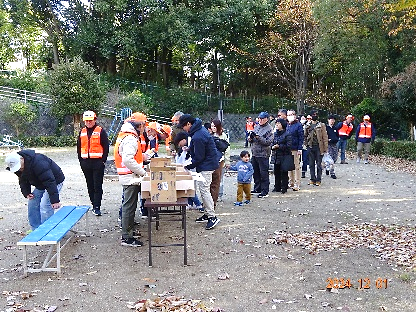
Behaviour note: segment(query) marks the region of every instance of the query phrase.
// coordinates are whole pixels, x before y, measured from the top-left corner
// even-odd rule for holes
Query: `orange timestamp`
[[[327,283],[326,288],[329,289],[340,289],[349,288],[349,289],[354,286],[353,285],[350,278],[344,279],[346,278],[327,278],[326,283]],[[357,280],[358,284],[358,289],[370,289],[372,284],[372,283],[370,278],[361,278]],[[377,278],[374,282],[374,286],[378,289],[387,289],[388,285],[388,281],[387,279]]]

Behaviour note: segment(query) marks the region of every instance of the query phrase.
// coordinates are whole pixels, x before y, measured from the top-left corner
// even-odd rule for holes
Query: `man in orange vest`
[[[85,111],[83,114],[83,119],[85,126],[79,133],[77,144],[77,152],[80,165],[86,180],[89,197],[93,207],[92,212],[97,216],[101,216],[101,204],[103,191],[102,187],[103,181],[105,164],[108,156],[109,148],[109,143],[106,131],[96,123],[97,117],[94,111]]]
[[[144,133],[147,120],[147,118],[143,113],[135,112],[125,122],[121,128],[114,147],[114,158],[119,180],[123,187],[122,218],[121,222],[122,226],[122,238],[121,245],[125,246],[138,247],[143,246],[142,242],[134,238],[134,221],[139,195],[141,187],[139,178],[145,175],[146,173],[143,167],[143,161],[146,160],[141,148],[140,147],[140,134]]]
[[[357,149],[357,163],[361,162],[362,152],[364,148],[364,164],[368,164],[368,158],[370,151],[371,147],[371,143],[375,140],[376,131],[374,125],[370,121],[370,115],[363,115],[363,122],[358,125],[356,133]]]
[[[339,122],[335,127],[338,131],[339,140],[337,144],[337,149],[342,151],[341,152],[340,154],[341,164],[347,164],[346,160],[345,159],[345,153],[348,139],[352,136],[352,133],[354,126],[352,122],[354,119],[353,115],[347,115],[344,121],[343,122]]]

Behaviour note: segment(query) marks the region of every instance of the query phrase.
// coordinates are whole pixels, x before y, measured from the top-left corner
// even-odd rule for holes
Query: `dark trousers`
[[[104,170],[105,166],[100,159],[101,163],[94,166],[89,166],[81,165],[81,168],[84,174],[86,180],[89,198],[94,208],[100,209],[101,205],[103,191],[102,184],[103,184]]]
[[[309,164],[308,155],[308,150],[303,149],[302,152],[302,172],[307,172],[307,168]]]
[[[286,171],[281,171],[280,164],[274,164],[274,171],[275,183],[274,187],[276,191],[287,191],[288,187],[288,172]]]
[[[268,168],[269,170],[269,161],[268,157],[259,157],[253,156],[251,161],[253,166],[254,171],[253,175],[254,185],[254,191],[256,192],[260,192],[264,194],[268,194],[269,192],[269,186],[270,182]]]
[[[310,180],[316,182],[321,182],[322,170],[322,159],[323,155],[320,154],[319,146],[315,144],[312,148],[308,147],[308,156],[310,172]]]

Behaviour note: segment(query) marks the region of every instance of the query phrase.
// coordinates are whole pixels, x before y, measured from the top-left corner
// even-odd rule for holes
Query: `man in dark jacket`
[[[302,154],[302,147],[304,140],[304,132],[302,124],[297,120],[296,116],[296,112],[293,110],[287,110],[287,122],[288,122],[286,130],[291,136],[291,152],[294,157],[295,170],[289,171],[289,185],[294,191],[298,191],[300,187],[301,180],[301,176],[300,157]]]
[[[65,178],[61,169],[53,160],[42,154],[36,153],[32,150],[24,150],[7,155],[5,160],[7,165],[6,169],[16,174],[19,178],[19,183],[23,196],[28,199],[28,216],[29,222],[33,230],[53,215],[55,209],[60,208],[59,194]],[[35,188],[31,190],[32,184]]]
[[[249,140],[251,142],[252,158],[252,163],[254,171],[253,177],[254,181],[254,188],[253,193],[261,193],[256,196],[262,198],[268,197],[270,181],[269,176],[269,159],[271,152],[271,144],[273,140],[273,128],[268,124],[269,116],[268,112],[262,112],[258,115],[259,123],[255,125],[254,131],[251,134]]]
[[[203,126],[202,122],[199,118],[195,118],[188,114],[183,114],[179,120],[179,127],[188,132],[191,137],[191,141],[189,147],[189,151],[192,160],[191,164],[187,165],[185,168],[189,170],[195,168],[197,172],[201,174],[205,181],[199,181],[199,188],[205,211],[204,215],[197,219],[196,220],[197,223],[203,223],[207,222],[206,227],[207,230],[214,228],[220,221],[215,214],[213,199],[210,192],[210,185],[212,181],[212,172],[219,167],[219,161],[222,155],[216,148],[213,137],[209,133],[207,129]]]

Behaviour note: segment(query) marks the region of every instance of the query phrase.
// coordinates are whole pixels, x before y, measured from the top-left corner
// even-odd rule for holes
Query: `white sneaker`
[[[358,163],[360,163],[361,158],[360,160],[359,156],[356,161]]]

